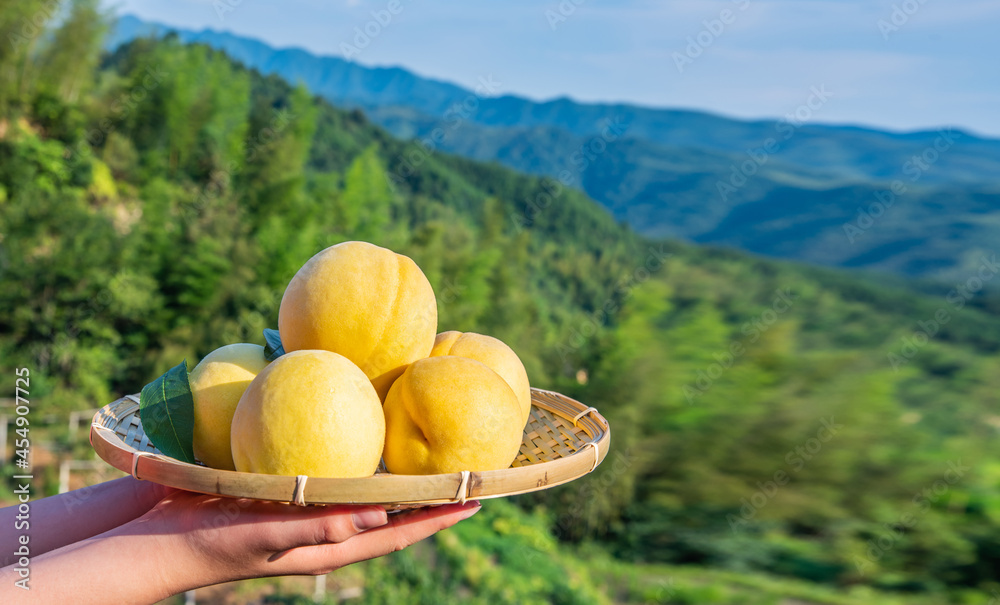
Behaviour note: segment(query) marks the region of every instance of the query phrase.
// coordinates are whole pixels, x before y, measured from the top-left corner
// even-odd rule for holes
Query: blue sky
[[[772,118],[790,113],[809,99],[811,87],[824,87],[833,96],[812,114],[816,122],[861,124],[899,131],[955,124],[983,135],[1000,136],[1000,36],[1000,0],[691,0],[665,1],[617,0],[520,0],[447,2],[439,0],[114,0],[106,3],[122,12],[180,27],[226,30],[280,47],[297,46],[321,55],[343,55],[345,50],[364,65],[399,65],[422,75],[474,87],[480,77],[492,75],[504,92],[541,100],[565,95],[580,101],[625,101],[649,106],[693,108],[741,118]],[[355,45],[356,27],[376,33],[362,50]],[[374,22],[373,10],[385,19],[390,7],[397,11],[382,26]]]

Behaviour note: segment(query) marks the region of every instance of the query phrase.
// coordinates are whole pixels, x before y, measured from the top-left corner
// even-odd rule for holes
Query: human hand
[[[155,536],[161,541],[171,563],[169,570],[163,570],[167,591],[173,593],[220,582],[257,577],[288,575],[321,575],[352,563],[384,555],[406,547],[475,514],[480,508],[479,502],[420,509],[388,516],[383,508],[375,506],[317,506],[303,507],[287,504],[216,497],[176,491],[131,525],[129,533]]]
[[[31,523],[30,546],[31,555],[35,557],[120,527],[144,515],[163,499],[178,490],[152,482],[142,481],[127,476],[31,502],[31,516],[33,520],[45,520]],[[0,567],[17,563],[18,556],[14,554],[19,545],[19,536],[24,533],[16,529],[19,510],[16,506],[0,509]]]

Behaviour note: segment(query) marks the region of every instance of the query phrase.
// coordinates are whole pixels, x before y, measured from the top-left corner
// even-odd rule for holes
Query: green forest
[[[138,40],[108,52],[101,45],[112,19],[94,0],[75,0],[59,20],[50,2],[1,0],[0,9],[0,365],[12,392],[15,367],[31,368],[33,415],[62,417],[133,393],[185,357],[190,365],[222,344],[263,341],[262,329],[276,326],[281,292],[298,267],[319,249],[359,238],[408,254],[423,269],[438,295],[441,330],[479,331],[500,337],[520,355],[535,387],[557,390],[601,410],[613,427],[613,451],[595,473],[575,483],[526,496],[485,502],[482,514],[407,551],[338,571],[330,577],[340,586],[364,586],[357,603],[994,603],[1000,594],[1000,304],[997,256],[986,254],[962,283],[909,283],[639,236],[578,190],[393,138],[358,111],[343,111],[288,82],[250,70],[205,46],[181,44],[175,37]],[[85,438],[52,425],[53,459],[91,455]],[[236,590],[265,591],[267,602],[312,602],[292,584],[260,580]],[[37,471],[40,490],[55,492],[55,470]]]

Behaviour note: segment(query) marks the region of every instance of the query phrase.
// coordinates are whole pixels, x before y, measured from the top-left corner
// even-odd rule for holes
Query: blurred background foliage
[[[49,2],[2,0],[0,15],[0,372],[31,368],[33,415],[57,417],[102,405],[141,386],[185,357],[190,365],[221,344],[262,341],[261,329],[275,326],[281,292],[296,269],[316,251],[343,240],[364,239],[409,255],[423,268],[439,296],[440,328],[485,332],[503,339],[521,355],[534,386],[561,391],[603,411],[614,428],[614,449],[595,474],[574,484],[485,506],[482,514],[410,551],[334,573],[336,583],[364,586],[358,600],[375,603],[613,603],[987,603],[1000,585],[1000,466],[995,459],[1000,418],[1000,298],[984,291],[958,305],[917,285],[637,236],[579,191],[493,165],[441,154],[392,137],[356,111],[343,111],[280,79],[243,68],[219,52],[167,38],[137,40],[105,54],[100,47],[111,17],[93,0],[74,0],[57,20]],[[53,427],[47,445],[54,459],[89,455],[86,444]],[[943,308],[949,317],[925,342],[914,334]],[[275,603],[307,599],[278,586],[265,597]],[[39,472],[51,492],[53,472]]]

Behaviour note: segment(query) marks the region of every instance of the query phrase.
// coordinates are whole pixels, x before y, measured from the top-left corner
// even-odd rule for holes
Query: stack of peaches
[[[400,474],[429,474],[509,468],[519,450],[531,403],[529,380],[520,359],[506,344],[490,336],[450,331],[437,334],[437,302],[429,281],[412,259],[366,242],[345,242],[320,251],[298,270],[284,292],[279,309],[279,333],[284,353],[267,361],[264,346],[234,343],[211,352],[191,371],[189,379],[194,406],[194,455],[207,466],[245,472],[322,477],[364,477],[375,473],[382,459],[388,472]]]

